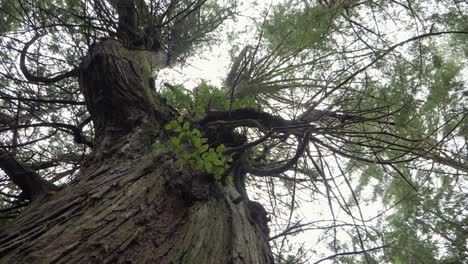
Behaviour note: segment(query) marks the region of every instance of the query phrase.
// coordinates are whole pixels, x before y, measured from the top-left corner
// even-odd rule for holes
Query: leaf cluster
[[[230,157],[223,154],[225,147],[223,144],[219,145],[215,148],[211,147],[207,144],[208,139],[202,136],[201,131],[195,128],[193,129],[190,128],[190,123],[184,120],[183,116],[179,116],[177,119],[172,121],[165,125],[165,131],[176,133],[176,136],[170,137],[168,142],[164,144],[159,143],[154,145],[156,150],[170,150],[180,152],[182,152],[176,162],[177,167],[181,168],[187,164],[195,170],[212,174],[216,181],[220,181],[225,172],[230,167],[230,163],[234,160]],[[232,176],[228,176],[228,179],[232,180]]]
[[[213,110],[224,111],[245,108],[254,108],[256,104],[254,98],[238,98],[231,100],[226,94],[224,90],[209,84],[202,82],[193,92],[186,89],[181,85],[171,86],[171,89],[165,89],[161,91],[161,96],[166,99],[168,103],[183,113],[196,117],[203,117],[207,111]]]

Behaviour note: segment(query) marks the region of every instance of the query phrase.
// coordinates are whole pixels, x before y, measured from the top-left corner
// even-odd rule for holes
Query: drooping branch
[[[28,51],[29,47],[43,35],[40,34],[36,34],[30,41],[26,43],[20,55],[20,68],[23,74],[27,80],[33,83],[36,83],[49,84],[57,82],[67,78],[73,77],[77,77],[79,72],[77,67],[76,69],[76,67],[70,71],[57,75],[54,77],[42,77],[31,74],[26,65],[26,58]]]
[[[0,149],[0,167],[12,181],[15,184],[22,190],[22,194],[25,198],[29,200],[33,200],[38,197],[50,191],[57,190],[58,188],[57,186],[45,180],[33,170],[25,165],[19,162],[9,153],[5,151]]]

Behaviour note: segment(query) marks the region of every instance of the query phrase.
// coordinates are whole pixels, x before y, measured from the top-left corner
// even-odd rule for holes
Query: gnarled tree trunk
[[[92,49],[80,69],[80,84],[93,119],[96,139],[93,153],[83,166],[79,176],[72,182],[58,191],[52,191],[36,199],[0,237],[0,263],[229,263],[273,263],[266,235],[262,231],[264,223],[259,223],[247,201],[237,201],[238,194],[234,187],[229,184],[225,186],[213,180],[212,176],[197,172],[188,167],[177,169],[175,165],[175,154],[154,152],[151,145],[157,140],[165,140],[161,125],[175,117],[171,110],[159,99],[148,83],[148,74],[155,61],[150,59],[155,54],[128,50],[116,41],[107,40]]]

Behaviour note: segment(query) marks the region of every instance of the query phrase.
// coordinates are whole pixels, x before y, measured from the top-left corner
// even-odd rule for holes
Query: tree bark
[[[177,158],[177,153],[156,153],[151,146],[157,140],[162,141],[165,137],[161,128],[164,123],[176,117],[169,107],[164,104],[148,84],[148,77],[155,64],[157,54],[128,50],[115,41],[108,40],[94,47],[80,67],[80,84],[93,120],[96,138],[92,155],[83,165],[77,178],[59,190],[50,191],[32,202],[17,219],[0,234],[0,263],[229,263],[274,263],[267,236],[249,201],[238,201],[239,194],[232,185],[223,185],[213,180],[212,176],[194,170],[187,166],[179,169],[174,165]]]

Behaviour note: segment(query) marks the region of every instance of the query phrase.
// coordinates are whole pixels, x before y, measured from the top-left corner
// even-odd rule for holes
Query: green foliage
[[[0,33],[3,33],[11,31],[19,25],[18,21],[16,17],[20,15],[18,13],[17,11],[19,7],[18,8],[18,4],[16,1],[6,0],[1,0],[0,3]]]
[[[395,208],[395,213],[387,217],[388,225],[388,229],[384,234],[387,240],[395,241],[392,247],[387,248],[385,256],[386,260],[393,263],[458,263],[458,260],[462,259],[466,253],[466,238],[468,234],[464,229],[467,219],[464,208],[456,205],[463,203],[465,199],[464,194],[459,192],[454,188],[457,184],[457,180],[452,177],[444,177],[442,182],[438,181],[440,176],[434,173],[425,172],[417,176],[427,179],[425,186],[418,186],[419,193],[410,195],[405,201],[398,204]],[[432,241],[439,240],[445,247],[443,257],[437,245]],[[401,197],[403,195],[395,193],[392,195]]]
[[[327,36],[331,29],[335,27],[334,18],[341,12],[340,8],[336,7],[331,8],[323,5],[317,5],[313,7],[298,10],[297,7],[301,5],[300,1],[290,1],[282,5],[276,6],[272,17],[267,20],[263,26],[265,31],[265,36],[272,48],[280,47],[287,51],[293,52],[302,49],[317,49],[326,50],[329,40]]]
[[[168,103],[180,111],[185,114],[190,114],[196,117],[203,117],[206,111],[210,108],[209,110],[215,110],[222,111],[232,109],[255,107],[255,100],[252,98],[246,98],[236,99],[231,102],[229,95],[225,93],[225,91],[221,89],[203,82],[193,91],[186,90],[182,85],[173,86],[169,89],[165,89],[161,91],[161,96],[167,99]]]
[[[430,92],[426,101],[424,108],[424,110],[428,111],[432,111],[440,105],[446,105],[450,103],[450,92],[456,89],[463,89],[463,84],[457,80],[461,69],[461,65],[454,60],[450,60],[442,61],[442,59],[439,59],[439,63],[443,63],[438,67],[436,66],[432,80],[430,82]]]
[[[181,152],[180,157],[176,162],[176,166],[180,168],[188,164],[195,170],[209,173],[214,175],[215,180],[221,180],[222,176],[229,167],[231,162],[233,161],[232,158],[223,154],[225,147],[223,144],[219,145],[215,148],[211,147],[207,144],[208,139],[203,137],[201,131],[195,128],[191,130],[189,122],[185,121],[184,120],[183,116],[179,116],[177,119],[172,121],[165,125],[165,129],[170,132],[176,133],[176,136],[170,137],[168,142],[164,144],[159,143],[154,145],[156,150],[171,150]],[[228,176],[228,180],[232,180],[232,176]]]
[[[457,177],[441,173],[430,172],[431,168],[419,171],[413,169],[419,166],[424,167],[417,161],[394,165],[412,184],[418,191],[416,192],[394,169],[372,164],[359,164],[359,169],[352,172],[359,176],[358,185],[354,190],[357,196],[361,198],[370,191],[370,199],[380,201],[386,208],[392,208],[382,220],[382,234],[386,241],[393,241],[392,246],[385,249],[379,263],[456,263],[466,252],[465,248],[467,233],[462,228],[467,219],[458,205],[463,203],[463,198],[453,192],[457,183]],[[408,149],[415,150],[438,144],[437,136],[446,135],[463,121],[466,115],[458,114],[463,112],[462,96],[463,78],[460,78],[463,67],[462,61],[446,51],[430,47],[425,65],[420,65],[418,56],[410,63],[397,62],[383,66],[384,74],[390,79],[386,85],[380,80],[369,78],[366,93],[369,97],[359,103],[370,108],[377,108],[389,103],[390,111],[396,111],[392,119],[396,125],[389,128],[406,138],[417,141],[411,142],[380,135],[378,139],[394,142]],[[397,148],[381,149],[386,158],[395,158],[401,155]],[[377,131],[372,127],[363,125],[362,129],[368,132]],[[353,110],[353,103],[350,99],[344,107]],[[364,151],[346,146],[356,152],[356,158]],[[441,172],[445,169],[441,166],[432,169]],[[434,133],[439,127],[443,127],[438,134]],[[461,128],[460,133],[467,130]],[[361,95],[356,94],[356,99]]]

